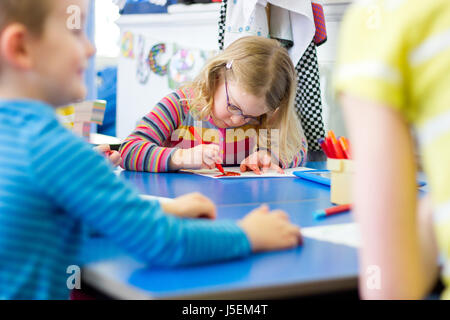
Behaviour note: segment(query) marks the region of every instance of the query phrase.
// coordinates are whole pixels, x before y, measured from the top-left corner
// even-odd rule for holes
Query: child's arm
[[[300,234],[298,228],[289,223],[284,214],[278,213],[269,214],[268,210],[260,210],[250,215],[240,227],[235,222],[222,220],[218,221],[183,219],[165,214],[158,201],[147,201],[140,198],[136,192],[125,184],[111,170],[110,166],[83,141],[75,137],[62,127],[55,119],[42,127],[35,128],[35,132],[29,132],[29,156],[31,163],[30,172],[36,185],[36,192],[41,192],[63,210],[68,215],[63,219],[74,219],[84,222],[98,232],[107,236],[113,241],[139,259],[152,264],[166,266],[207,262],[242,257],[253,251],[288,248],[296,245]],[[265,235],[271,236],[265,240]],[[261,226],[257,228],[251,226]]]
[[[125,139],[120,149],[120,152],[123,160],[122,167],[127,170],[137,171],[160,172],[169,171],[169,163],[172,156],[178,149],[172,148],[162,147],[163,143],[171,138],[172,133],[178,128],[184,117],[184,112],[178,91],[167,96],[160,101],[141,121],[132,134]]]
[[[388,107],[345,95],[342,99],[352,145],[352,151],[355,162],[355,174],[353,182],[354,214],[360,225],[362,238],[362,246],[360,258],[361,265],[360,290],[364,298],[397,299],[423,298],[429,291],[436,280],[437,270],[436,248],[430,218],[423,219],[419,224],[417,204],[416,167],[410,130],[400,114]],[[378,274],[380,278],[380,288],[376,286]]]

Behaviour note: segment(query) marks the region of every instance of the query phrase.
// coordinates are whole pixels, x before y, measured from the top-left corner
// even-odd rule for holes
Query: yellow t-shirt
[[[450,299],[450,0],[359,0],[347,12],[342,26],[337,66],[334,85],[337,93],[344,92],[387,105],[403,114],[406,120],[417,129],[423,158],[424,169],[427,174],[435,208],[435,220],[436,234],[444,265],[443,278],[447,288],[443,295],[444,299]]]

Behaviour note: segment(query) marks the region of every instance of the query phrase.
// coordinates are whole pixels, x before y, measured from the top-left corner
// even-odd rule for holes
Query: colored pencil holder
[[[352,192],[351,183],[354,171],[353,166],[353,161],[345,159],[336,159],[328,158],[327,163],[327,167],[331,174],[330,200],[332,203],[340,205],[345,204],[352,204],[352,199],[351,194]]]

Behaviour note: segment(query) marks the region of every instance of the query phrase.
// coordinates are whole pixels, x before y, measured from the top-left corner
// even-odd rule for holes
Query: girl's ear
[[[32,65],[32,60],[29,54],[28,48],[27,41],[29,41],[29,33],[24,25],[18,23],[14,23],[7,26],[3,31],[0,36],[0,55],[7,64],[15,68],[24,70],[28,70]]]
[[[219,69],[215,69],[217,70],[214,70],[214,77],[216,85],[220,84],[223,80],[223,74]]]

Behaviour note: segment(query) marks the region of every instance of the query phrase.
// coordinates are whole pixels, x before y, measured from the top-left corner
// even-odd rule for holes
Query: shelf
[[[138,14],[122,15],[117,21],[118,26],[131,26],[135,25],[146,26],[152,26],[156,25],[161,26],[162,23],[173,24],[177,26],[181,26],[209,24],[216,24],[219,18],[220,4],[218,3],[213,3],[209,4],[205,4],[183,5],[179,4],[171,6],[175,12],[160,14]],[[328,20],[334,21],[341,18],[345,10],[352,1],[348,0],[329,0],[323,2],[325,14]],[[183,6],[187,9],[182,11]],[[168,11],[171,11],[170,6]]]

